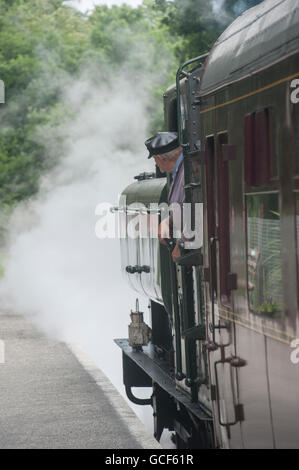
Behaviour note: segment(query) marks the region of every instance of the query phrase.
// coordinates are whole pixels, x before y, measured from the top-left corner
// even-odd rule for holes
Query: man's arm
[[[174,262],[181,256],[180,247],[178,242],[175,246],[175,247],[172,253],[172,258]]]

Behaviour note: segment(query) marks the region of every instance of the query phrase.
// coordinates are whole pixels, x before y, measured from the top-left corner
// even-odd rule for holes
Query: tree
[[[35,139],[36,126],[48,122],[53,118],[53,110],[57,109],[60,101],[59,78],[66,73],[74,73],[78,70],[82,52],[87,42],[85,30],[87,25],[75,11],[63,6],[60,0],[33,0],[29,1],[17,0],[0,4],[0,77],[4,81],[6,90],[6,104],[0,108],[0,201],[4,204],[12,204],[22,199],[29,197],[37,190],[40,173],[50,166],[46,159],[44,146]]]
[[[181,38],[177,42],[176,55],[180,63],[209,51],[216,40],[231,22],[245,10],[261,2],[262,0],[180,0],[156,0],[155,3],[157,8],[163,13],[164,17],[162,21],[169,29],[176,38]]]
[[[149,133],[160,129],[163,121],[162,93],[175,79],[176,70],[182,62],[209,51],[217,38],[229,23],[241,10],[256,4],[258,0],[224,0],[225,21],[219,22],[214,8],[215,0],[144,0],[143,4],[135,9],[126,5],[109,8],[105,6],[97,6],[91,15],[84,15],[65,5],[63,0],[1,0],[0,5],[0,78],[5,82],[6,94],[6,104],[0,107],[0,204],[13,204],[37,192],[40,175],[54,165],[64,150],[63,139],[57,142],[56,158],[48,158],[45,139],[37,139],[37,130],[44,126],[54,129],[71,116],[63,103],[61,85],[70,77],[75,80],[86,69],[98,81],[98,70],[104,71],[100,78],[108,81],[121,70],[125,69],[130,76],[133,85],[142,79],[148,98],[145,111],[149,117],[150,124]]]

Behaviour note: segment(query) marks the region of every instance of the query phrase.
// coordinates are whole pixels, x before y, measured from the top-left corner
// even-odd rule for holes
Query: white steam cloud
[[[224,1],[226,0],[212,0],[212,6],[214,15],[219,19],[220,17],[221,19],[221,15],[223,15],[223,9]]]
[[[248,9],[248,4],[243,0],[238,0],[233,6],[233,11],[234,15],[230,15],[224,7],[225,1],[226,0],[212,0],[212,4],[213,12],[215,16],[220,23],[226,23],[231,22],[238,16]]]
[[[39,194],[31,201],[18,207],[10,220],[8,248],[5,265],[5,276],[0,285],[2,309],[27,316],[47,334],[60,340],[80,343],[117,387],[122,390],[121,354],[112,339],[126,337],[130,310],[134,305],[135,297],[122,279],[120,271],[119,240],[98,240],[94,230],[97,219],[95,209],[99,202],[117,203],[119,192],[132,181],[134,175],[150,169],[144,144],[146,133],[145,97],[143,83],[138,87],[123,73],[115,81],[95,86],[85,75],[79,81],[68,82],[63,91],[65,104],[75,118],[57,130],[56,138],[66,137],[66,151],[64,156],[51,172],[42,179]],[[52,129],[40,128],[38,138],[47,142],[49,158],[55,158],[55,134]]]

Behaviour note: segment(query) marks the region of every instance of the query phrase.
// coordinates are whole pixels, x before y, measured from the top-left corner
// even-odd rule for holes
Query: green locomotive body
[[[125,340],[116,340],[123,350],[124,380],[130,398],[135,400],[130,388],[141,386],[153,387],[153,397],[141,404],[153,404],[156,436],[158,440],[164,428],[175,431],[177,448],[298,448],[299,421],[298,404],[299,365],[295,354],[299,341],[298,313],[299,215],[299,3],[291,0],[267,0],[243,14],[224,32],[208,55],[189,62],[179,69],[176,85],[164,94],[165,130],[178,130],[184,151],[185,181],[185,199],[192,204],[194,212],[203,204],[203,246],[194,250],[185,250],[175,266],[167,249],[156,244],[154,249],[159,260],[153,273],[158,273],[161,297],[150,295],[152,318],[152,341],[143,351],[131,349]],[[138,181],[131,189],[136,196],[134,202],[143,202],[141,195],[146,185],[160,188],[160,193],[154,200],[165,201],[167,184],[158,173],[151,181]],[[141,282],[146,273],[133,273]],[[186,71],[193,62],[193,70]]]

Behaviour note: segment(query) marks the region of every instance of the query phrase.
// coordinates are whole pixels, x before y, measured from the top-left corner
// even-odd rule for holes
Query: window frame
[[[269,188],[268,191],[261,191],[245,192],[244,195],[245,221],[245,226],[246,248],[246,292],[248,309],[249,313],[253,314],[257,317],[265,321],[266,320],[271,321],[280,322],[284,321],[285,316],[284,299],[282,304],[281,316],[276,318],[268,316],[262,313],[257,312],[253,309],[250,301],[249,282],[248,257],[249,258],[248,225],[248,205],[247,200],[248,196],[253,196],[278,195],[278,207],[281,208],[281,191]],[[281,273],[283,276],[283,261],[281,256]],[[279,227],[281,234],[281,216],[278,222],[280,222]],[[281,237],[280,240],[280,253],[282,253],[281,248]]]
[[[244,147],[243,181],[247,192],[251,191],[251,190],[256,192],[259,187],[258,193],[271,186],[279,183],[279,169],[277,149],[277,128],[275,116],[275,108],[269,107],[259,108],[252,112],[245,114],[244,119],[244,127],[243,131]],[[257,171],[254,166],[260,159],[258,154],[262,153],[259,147],[256,151],[257,131],[259,136],[266,134],[260,133],[260,126],[256,126],[256,116],[262,122],[262,112],[267,116],[265,124],[268,128],[267,133],[267,142],[264,144],[267,149],[268,156],[266,164],[267,168],[265,172],[267,175],[262,179],[257,181],[258,176],[254,173]]]

